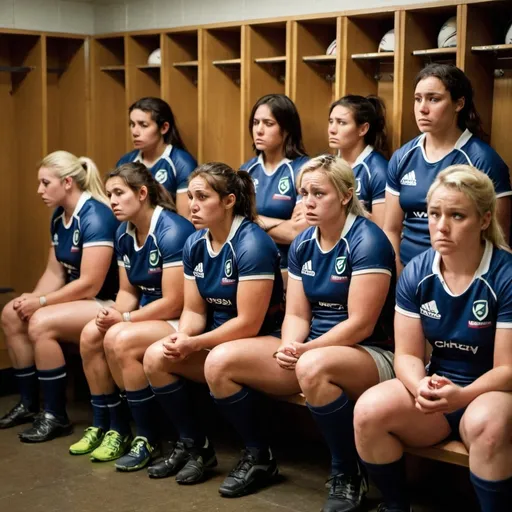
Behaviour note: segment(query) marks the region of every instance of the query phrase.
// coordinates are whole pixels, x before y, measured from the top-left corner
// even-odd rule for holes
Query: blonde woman
[[[23,294],[9,303],[2,312],[2,326],[6,335],[7,346],[15,371],[21,395],[21,401],[0,420],[0,428],[6,428],[34,420],[34,425],[19,435],[22,442],[40,442],[71,433],[72,427],[67,417],[65,406],[66,365],[59,341],[79,342],[80,334],[87,322],[96,317],[98,310],[113,299],[118,287],[113,251],[114,235],[118,224],[108,204],[97,168],[91,159],[76,156],[64,151],[57,151],[45,157],[39,166],[38,177],[39,182],[38,193],[46,205],[55,209],[50,225],[52,241],[46,269],[32,292]],[[38,380],[44,396],[43,412],[39,415],[38,390]]]
[[[263,413],[259,404],[258,392],[280,395],[288,395],[302,391],[332,453],[332,486],[324,511],[354,510],[359,506],[366,489],[366,482],[358,466],[352,426],[353,401],[368,388],[382,381],[393,377],[391,327],[385,321],[392,316],[394,281],[394,252],[383,231],[367,218],[356,194],[354,172],[341,158],[329,155],[315,158],[304,165],[298,180],[298,192],[303,198],[304,215],[310,226],[291,243],[288,262],[289,279],[286,300],[286,312],[280,339],[272,336],[244,339],[226,343],[213,349],[206,360],[205,375],[215,401],[242,437],[245,445],[242,458],[220,487],[220,494],[227,496],[241,496],[268,482],[278,471],[262,426]]]
[[[466,165],[454,165],[441,172],[428,191],[427,200],[429,229],[432,248],[412,259],[401,275],[396,291],[395,338],[396,345],[395,368],[397,378],[374,387],[360,398],[355,411],[356,444],[369,474],[384,496],[378,511],[409,512],[410,504],[406,489],[403,444],[418,447],[431,446],[451,436],[461,439],[469,451],[470,476],[483,512],[500,512],[511,509],[512,495],[512,353],[510,347],[512,328],[512,258],[497,221],[497,200],[492,181],[486,174]],[[425,370],[423,358],[425,337],[433,348],[430,365]]]

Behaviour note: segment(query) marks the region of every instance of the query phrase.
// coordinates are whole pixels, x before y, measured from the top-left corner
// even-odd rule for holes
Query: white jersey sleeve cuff
[[[187,192],[188,188],[186,186],[185,188],[181,188],[177,189],[176,193],[179,194]]]
[[[496,194],[496,196],[498,199],[504,197],[510,196],[512,195],[512,191],[507,191],[505,192],[504,192]]]
[[[175,262],[164,263],[161,268],[165,268],[178,267],[183,266],[183,262],[181,261],[179,261]]]
[[[114,247],[114,243],[111,241],[96,241],[94,242],[84,243],[82,247],[85,248],[92,247],[103,246]]]
[[[393,189],[387,185],[385,190],[391,194],[396,196],[400,196],[400,192]]]
[[[372,205],[380,204],[385,203],[385,198],[379,198],[381,199],[376,199],[372,201]]]
[[[195,276],[191,276],[186,274],[185,272],[184,275],[185,279],[195,281],[196,277],[195,279]]]
[[[353,276],[357,275],[372,274],[385,274],[391,276],[392,274],[390,270],[382,268],[373,268],[368,269],[364,269],[360,270],[352,271]]]
[[[419,314],[412,312],[406,310],[402,308],[397,305],[395,305],[395,311],[403,315],[411,318],[415,318],[419,319],[421,318]]]
[[[257,274],[259,275],[241,276],[239,277],[239,281],[260,280],[272,280],[272,282],[275,278],[274,274]]]
[[[496,324],[496,328],[499,329],[512,329],[512,323],[502,322],[497,322]]]
[[[121,260],[117,260],[117,264],[119,267],[123,267],[124,269],[125,265],[124,262]]]
[[[288,270],[288,276],[293,279],[298,281],[302,281],[302,278],[301,277],[296,275],[292,273]]]

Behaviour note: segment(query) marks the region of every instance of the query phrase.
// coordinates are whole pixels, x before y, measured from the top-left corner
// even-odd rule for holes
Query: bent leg
[[[498,392],[488,392],[476,398],[467,408],[461,420],[460,431],[461,437],[469,452],[470,476],[480,503],[483,512],[500,512],[509,511],[512,500],[512,393]]]

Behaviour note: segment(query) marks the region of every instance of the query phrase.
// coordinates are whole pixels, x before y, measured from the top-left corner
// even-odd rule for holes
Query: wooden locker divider
[[[250,113],[254,104],[261,96],[274,93],[279,94],[285,94],[289,79],[288,68],[290,50],[289,45],[289,31],[291,22],[278,22],[248,25],[245,30],[245,53],[242,57],[244,64],[244,70],[242,94],[241,134],[242,140],[242,162],[254,156],[251,137],[248,130],[248,122]]]
[[[123,36],[96,38],[92,40],[90,56],[91,82],[91,102],[92,106],[91,119],[91,156],[95,161],[102,173],[114,167],[119,158],[131,148],[128,126],[126,91],[125,40]]]
[[[299,21],[294,22],[293,39],[293,55],[291,97],[295,102],[300,113],[305,146],[309,155],[313,156],[328,151],[328,141],[327,132],[329,107],[336,98],[338,93],[337,79],[339,78],[342,39],[340,33],[340,18],[332,17],[320,19]],[[337,44],[336,55],[327,55],[326,51],[334,40]]]
[[[198,53],[199,43],[197,30],[164,33],[162,37],[162,97],[172,108],[176,123],[187,149],[195,158],[199,158],[198,149],[199,130],[198,115],[199,102],[198,89],[199,74]]]
[[[399,30],[396,26],[397,16],[391,11],[352,16],[346,16],[343,21],[343,48],[341,78],[341,95],[351,94],[368,95],[378,95],[384,102],[386,109],[386,126],[390,153],[397,148],[393,146],[394,122],[394,77],[397,54],[393,52],[378,52],[379,44],[382,38],[389,30],[394,29],[395,33]]]
[[[220,28],[204,30],[203,42],[203,58],[199,63],[202,76],[200,91],[200,105],[199,126],[202,133],[202,151],[200,155],[201,161],[222,161],[236,168],[240,165],[242,160],[241,141],[241,84],[244,62],[241,58],[242,34],[244,26],[237,25]]]
[[[63,36],[48,36],[46,36],[46,58],[47,62],[46,75],[47,100],[46,119],[47,142],[44,152],[48,153],[58,150],[66,150],[78,156],[87,155],[87,112],[88,76],[85,56],[87,43],[83,37]]]

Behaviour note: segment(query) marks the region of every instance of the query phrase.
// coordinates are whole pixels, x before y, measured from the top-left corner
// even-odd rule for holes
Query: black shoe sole
[[[244,496],[253,493],[258,490],[262,489],[272,484],[274,479],[278,476],[279,472],[278,468],[276,467],[274,472],[263,479],[256,479],[245,487],[233,491],[229,490],[224,490],[221,488],[219,488],[219,493],[222,497],[229,498],[235,498]]]
[[[32,444],[36,443],[40,443],[52,440],[58,437],[62,437],[70,435],[73,433],[73,425],[68,426],[57,429],[48,435],[39,437],[26,437],[21,433],[19,436],[19,440],[24,443],[28,443]]]
[[[0,429],[7,429],[15,427],[24,424],[31,423],[33,422],[35,418],[35,413],[33,416],[27,417],[24,418],[16,421],[5,424],[0,423]]]
[[[176,479],[176,482],[180,485],[192,485],[203,482],[204,481],[206,474],[206,470],[213,469],[219,464],[215,455],[211,460],[204,464],[204,470],[202,474],[195,480],[191,481],[181,480]]]

